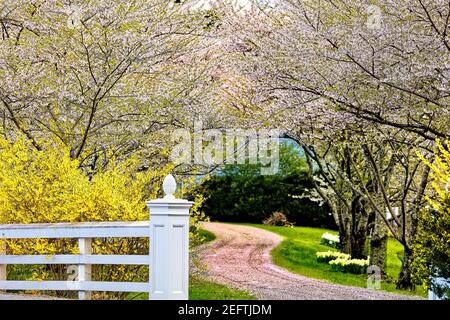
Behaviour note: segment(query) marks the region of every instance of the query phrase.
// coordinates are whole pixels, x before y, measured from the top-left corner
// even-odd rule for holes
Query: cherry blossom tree
[[[8,138],[12,138],[17,130],[25,134],[38,149],[42,139],[56,139],[70,148],[72,157],[82,159],[82,164],[95,167],[109,149],[119,155],[142,149],[147,158],[156,157],[169,146],[171,128],[189,125],[205,104],[212,106],[214,83],[210,75],[214,68],[211,51],[213,47],[207,26],[211,19],[198,11],[189,10],[189,1],[179,4],[175,1],[137,0],[122,2],[107,0],[75,1],[55,0],[18,1],[13,0],[3,0],[0,4],[0,83],[0,108],[3,134]],[[221,113],[211,112],[205,117],[212,120]]]
[[[319,176],[316,188],[322,199],[330,204],[344,243],[351,243],[363,236],[369,210],[378,216],[406,249],[398,286],[402,288],[412,287],[409,264],[413,258],[412,245],[417,224],[416,214],[423,204],[423,197],[427,190],[429,171],[416,156],[414,147],[430,154],[435,139],[448,137],[450,133],[448,125],[450,96],[449,41],[448,37],[450,10],[448,1],[403,0],[353,1],[316,1],[286,0],[277,2],[277,6],[271,10],[263,9],[245,13],[226,15],[223,31],[225,37],[234,48],[234,63],[231,67],[245,79],[247,99],[240,105],[240,110],[255,123],[283,128],[288,136],[299,142],[303,146],[313,174]],[[390,221],[385,213],[385,207],[392,217]],[[394,207],[399,207],[399,217],[395,213]],[[360,233],[357,228],[360,224],[364,227]],[[250,108],[253,102],[258,108]],[[351,240],[345,239],[347,233]]]

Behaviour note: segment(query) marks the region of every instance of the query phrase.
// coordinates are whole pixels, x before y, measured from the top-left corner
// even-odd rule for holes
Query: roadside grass
[[[323,233],[326,232],[337,235],[335,231],[325,229],[305,227],[294,227],[290,228],[284,227],[267,226],[259,224],[246,224],[248,225],[264,229],[278,234],[286,238],[283,242],[271,252],[272,258],[274,263],[292,272],[309,277],[323,280],[334,283],[352,286],[363,287],[367,287],[367,275],[358,275],[333,271],[329,265],[325,263],[319,263],[316,259],[316,252],[321,251],[335,251],[337,250],[320,244],[320,239]],[[400,243],[393,238],[389,238],[388,243],[387,270],[388,279],[381,282],[381,289],[385,291],[404,294],[415,295],[426,297],[428,293],[421,287],[417,287],[415,292],[396,289],[395,280],[397,278],[401,268],[401,260],[403,249]]]
[[[254,300],[257,299],[248,292],[232,288],[203,279],[200,277],[191,275],[189,281],[189,300]],[[201,228],[198,233],[202,236],[202,241],[196,245],[203,244],[215,240],[216,236],[212,233]],[[148,293],[128,294],[127,299],[132,300],[148,300]]]
[[[189,286],[189,300],[255,300],[256,298],[244,291],[239,290],[227,287],[227,286],[204,280],[198,277],[191,276]],[[148,293],[132,293],[127,296],[127,300],[148,300]]]
[[[198,234],[203,238],[199,244],[199,245],[205,243],[212,241],[216,239],[216,236],[211,232],[203,229],[199,229]]]
[[[232,288],[196,277],[190,277],[189,300],[254,300],[257,299],[248,292]]]

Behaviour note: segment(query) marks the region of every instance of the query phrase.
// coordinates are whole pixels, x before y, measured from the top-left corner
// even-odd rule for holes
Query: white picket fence
[[[193,203],[182,199],[177,199],[172,195],[176,190],[176,182],[171,174],[164,179],[163,187],[165,194],[164,198],[147,202],[150,212],[150,220],[137,222],[65,223],[9,225],[0,225],[0,239],[39,239],[74,238],[78,239],[80,255],[7,255],[5,248],[0,248],[0,290],[65,290],[78,291],[79,299],[90,299],[91,291],[126,292],[149,292],[149,299],[166,300],[183,300],[188,299],[189,253],[189,210]],[[66,281],[17,281],[7,280],[7,264],[25,265],[34,264],[60,264],[75,265],[78,276]],[[93,238],[125,238],[128,237],[141,237],[150,238],[149,255],[93,255],[91,243]],[[91,281],[91,266],[97,264],[120,265],[149,265],[149,282],[109,282]]]

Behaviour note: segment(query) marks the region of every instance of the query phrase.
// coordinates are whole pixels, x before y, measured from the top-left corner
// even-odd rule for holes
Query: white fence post
[[[91,281],[91,275],[92,269],[91,265],[85,264],[80,264],[78,267],[78,281],[82,282],[85,281]],[[78,243],[79,241],[79,247],[80,255],[91,255],[92,253],[92,239],[90,238],[79,238]],[[79,294],[79,300],[90,300],[91,298],[91,292],[89,291],[79,291],[78,296]]]
[[[150,212],[150,271],[149,278],[150,286],[149,299],[160,300],[188,300],[189,274],[189,210],[193,203],[182,199],[177,199],[172,195],[176,190],[176,181],[172,175],[168,175],[164,180],[163,187],[165,194],[164,198],[147,202]]]
[[[7,279],[7,264],[0,264],[0,281],[6,281]],[[0,242],[0,255],[6,255],[6,242],[3,246]]]

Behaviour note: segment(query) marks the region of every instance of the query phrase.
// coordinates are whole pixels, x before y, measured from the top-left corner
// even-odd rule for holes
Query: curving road
[[[203,228],[215,234],[217,239],[203,246],[198,253],[202,261],[206,263],[207,269],[203,274],[208,278],[214,281],[225,284],[231,287],[247,290],[260,299],[305,300],[343,299],[348,300],[381,300],[420,299],[420,297],[406,296],[361,288],[334,284],[294,274],[274,265],[271,260],[270,251],[282,241],[282,236],[257,228],[247,226],[218,223],[205,223]]]

